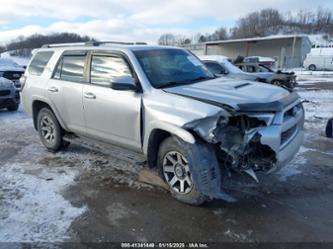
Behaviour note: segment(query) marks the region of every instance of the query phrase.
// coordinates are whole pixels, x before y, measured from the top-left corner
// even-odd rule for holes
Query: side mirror
[[[229,71],[227,69],[223,69],[222,71],[221,69],[221,73],[225,75],[229,74]]]
[[[123,76],[113,77],[112,76],[110,87],[115,90],[119,90],[123,91],[130,90],[136,90],[137,88],[137,86],[134,78],[128,75]]]

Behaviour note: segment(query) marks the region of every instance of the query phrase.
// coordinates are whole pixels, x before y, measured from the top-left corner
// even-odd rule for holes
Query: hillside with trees
[[[20,36],[16,39],[10,42],[4,46],[0,48],[3,51],[13,51],[14,55],[22,56],[26,56],[30,53],[32,49],[40,47],[45,44],[59,43],[82,42],[89,41],[94,39],[88,36],[81,36],[77,34],[73,33],[54,33],[52,34],[44,35],[40,34],[36,34],[26,37]]]

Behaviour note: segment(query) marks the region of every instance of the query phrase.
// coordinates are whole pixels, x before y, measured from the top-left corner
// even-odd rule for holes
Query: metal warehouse
[[[287,68],[300,67],[302,65],[307,53],[309,53],[311,49],[311,42],[307,35],[284,35],[282,36],[275,36],[252,38],[241,39],[225,40],[206,42],[203,48],[203,53],[209,55],[224,55],[234,59],[238,56],[262,56],[275,58],[277,62],[276,66],[280,68]]]

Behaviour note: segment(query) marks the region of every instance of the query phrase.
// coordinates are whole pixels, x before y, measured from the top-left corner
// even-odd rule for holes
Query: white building
[[[300,67],[302,65],[307,53],[309,53],[312,45],[310,39],[305,35],[277,35],[279,36],[274,36],[251,38],[227,40],[213,41],[204,43],[201,50],[193,50],[194,53],[198,55],[202,54],[211,55],[223,55],[235,60],[236,56],[259,56],[275,58],[277,62],[276,65],[280,68],[287,68]],[[185,47],[187,48],[192,51],[191,47]]]

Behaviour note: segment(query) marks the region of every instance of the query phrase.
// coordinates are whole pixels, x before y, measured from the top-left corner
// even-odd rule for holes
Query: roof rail
[[[84,44],[87,46],[98,46],[106,44],[125,45],[147,45],[147,43],[145,42],[126,42],[110,41],[89,41]]]
[[[75,46],[85,46],[85,42],[79,42],[75,43],[59,43],[49,44],[45,44],[41,47],[44,48],[60,47]]]
[[[61,47],[66,47],[83,46],[98,46],[106,44],[125,45],[147,45],[147,43],[143,42],[126,42],[108,41],[89,41],[85,42],[69,43],[63,43],[47,44],[43,45],[42,48],[46,48]]]

